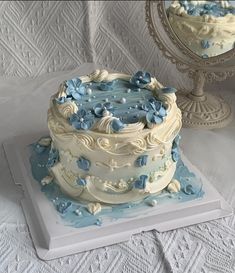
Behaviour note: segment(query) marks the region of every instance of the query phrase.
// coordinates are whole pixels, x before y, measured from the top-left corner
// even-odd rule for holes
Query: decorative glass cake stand
[[[128,240],[134,234],[154,229],[161,232],[231,215],[233,210],[230,207],[202,174],[182,155],[181,159],[178,163],[175,178],[181,183],[181,189],[178,193],[174,193],[164,190],[160,193],[153,195],[147,197],[142,201],[110,206],[102,204],[102,211],[94,215],[90,213],[87,209],[86,203],[77,201],[70,198],[61,192],[59,187],[53,182],[45,185],[41,185],[40,180],[40,175],[46,175],[46,169],[45,164],[47,157],[47,152],[40,156],[36,154],[33,149],[32,144],[42,137],[48,135],[47,133],[43,133],[36,135],[32,135],[20,136],[10,139],[3,144],[14,181],[16,185],[21,185],[24,191],[24,197],[21,202],[38,257],[44,260],[48,260],[96,248],[121,242]],[[63,210],[57,209],[61,204],[66,206],[69,205],[67,209]]]

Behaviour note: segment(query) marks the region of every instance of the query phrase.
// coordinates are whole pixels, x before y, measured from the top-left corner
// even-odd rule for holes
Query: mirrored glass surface
[[[231,50],[234,50],[235,40],[235,1],[217,0],[212,1],[210,0],[205,1],[201,0],[165,0],[165,7],[168,19],[172,29],[183,44],[196,54],[203,58],[211,58],[225,53]]]

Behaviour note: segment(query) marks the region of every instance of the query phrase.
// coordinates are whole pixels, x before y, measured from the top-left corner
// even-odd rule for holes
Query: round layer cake
[[[189,48],[198,55],[205,58],[216,56],[224,53],[234,48],[235,37],[234,39],[235,31],[235,9],[229,1],[212,1],[174,0],[167,11],[170,23],[172,28],[181,41]]]
[[[175,171],[178,158],[178,134],[181,128],[181,113],[176,104],[175,88],[169,87],[163,87],[156,79],[151,77],[149,73],[140,71],[132,76],[119,73],[109,73],[105,70],[96,70],[94,73],[65,81],[60,86],[58,91],[51,99],[48,114],[48,123],[52,144],[47,166],[62,190],[75,199],[112,204],[119,204],[143,199],[150,194],[159,192],[168,186],[171,181]]]

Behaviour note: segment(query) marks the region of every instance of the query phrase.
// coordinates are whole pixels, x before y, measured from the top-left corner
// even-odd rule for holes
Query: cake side
[[[90,75],[78,78],[85,87],[85,92],[82,99],[65,101],[67,85],[62,83],[58,92],[51,99],[48,115],[48,125],[52,139],[51,162],[48,166],[61,188],[72,197],[92,201],[115,204],[128,202],[141,199],[149,194],[159,192],[169,184],[175,172],[177,157],[178,133],[181,127],[181,114],[176,104],[176,97],[173,88],[164,88],[155,78],[151,78],[142,83],[144,73],[140,79],[141,84],[135,82],[136,78],[124,74],[112,73],[102,70],[98,70]],[[104,84],[108,85],[116,80],[114,90],[103,90],[97,89]],[[89,117],[79,115],[83,109],[96,120],[91,122]],[[113,99],[114,111],[109,103]],[[99,94],[100,98],[94,98],[95,94]],[[133,120],[136,113],[139,117]],[[104,93],[109,98],[103,98]],[[110,107],[102,108],[104,104]],[[134,108],[127,103],[134,104]],[[74,123],[74,114],[77,115]],[[154,106],[156,111],[151,111]],[[126,110],[130,108],[129,114]]]

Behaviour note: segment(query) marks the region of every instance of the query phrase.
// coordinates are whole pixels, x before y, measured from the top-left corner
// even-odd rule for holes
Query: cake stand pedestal
[[[233,117],[231,107],[220,97],[215,96],[208,93],[204,92],[205,78],[203,71],[196,71],[193,76],[194,82],[194,86],[193,90],[189,93],[187,92],[177,93],[177,104],[182,112],[182,121],[184,127],[197,128],[212,129],[225,127],[231,122]]]
[[[182,159],[185,165],[199,177],[202,181],[204,194],[203,198],[193,200],[175,204],[166,204],[148,208],[137,216],[132,218],[116,219],[115,221],[104,223],[100,226],[91,226],[80,228],[76,228],[64,224],[61,219],[58,213],[42,191],[38,182],[32,177],[29,159],[30,153],[29,145],[37,140],[42,136],[48,134],[43,133],[36,135],[31,135],[21,136],[10,139],[4,143],[4,148],[15,184],[21,185],[24,191],[24,197],[21,201],[22,206],[36,251],[39,258],[45,260],[49,260],[64,256],[129,240],[132,235],[138,233],[154,229],[161,232],[182,227],[231,215],[232,209],[199,171],[184,157]]]

